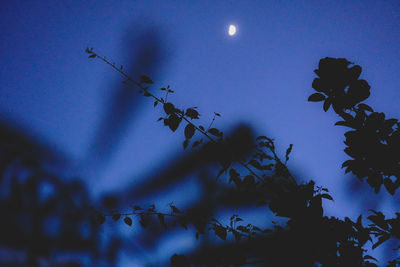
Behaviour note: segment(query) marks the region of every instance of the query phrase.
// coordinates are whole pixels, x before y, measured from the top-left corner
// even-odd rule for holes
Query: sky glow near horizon
[[[89,60],[83,51],[87,47],[94,47],[95,51],[127,69],[133,64],[127,54],[136,49],[143,31],[152,31],[158,34],[163,53],[163,60],[154,72],[149,74],[156,83],[155,88],[170,85],[175,92],[167,97],[181,107],[198,106],[202,123],[208,126],[215,111],[223,115],[215,121],[215,126],[229,132],[240,121],[252,126],[256,134],[270,136],[276,140],[278,151],[282,157],[289,144],[294,144],[288,167],[301,179],[307,180],[313,179],[317,184],[328,188],[336,202],[324,201],[325,212],[333,216],[355,218],[360,212],[360,201],[364,196],[349,199],[345,185],[352,178],[339,168],[347,157],[343,151],[344,129],[333,124],[340,119],[331,111],[323,112],[321,104],[306,102],[312,92],[311,84],[320,58],[327,57],[343,57],[363,68],[362,76],[371,86],[371,96],[366,103],[389,117],[400,118],[398,104],[400,100],[400,55],[398,51],[400,40],[400,7],[397,1],[337,1],[333,2],[313,1],[229,1],[201,2],[139,0],[114,3],[103,1],[67,2],[44,0],[37,3],[16,0],[1,2],[0,7],[0,55],[1,61],[0,116],[16,125],[26,133],[40,138],[70,159],[69,173],[81,175],[94,197],[107,192],[118,192],[134,184],[156,168],[161,168],[171,158],[182,153],[183,135],[171,132],[156,121],[161,113],[146,98],[139,101],[120,144],[116,147],[111,160],[96,170],[84,170],[82,164],[90,154],[90,144],[105,109],[110,91],[124,80],[115,71],[98,61]],[[240,38],[226,38],[226,21],[236,21],[240,27]],[[194,191],[186,189],[187,194]]]

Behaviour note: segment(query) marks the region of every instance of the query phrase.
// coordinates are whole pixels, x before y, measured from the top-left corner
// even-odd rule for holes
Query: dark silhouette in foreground
[[[366,221],[361,215],[354,221],[348,218],[341,219],[324,216],[322,200],[333,201],[327,189],[312,182],[299,183],[286,166],[293,146],[289,146],[284,155],[278,155],[274,140],[265,136],[258,136],[255,140],[249,127],[239,126],[228,135],[211,125],[207,128],[194,123],[200,115],[196,108],[181,109],[150,91],[152,80],[146,76],[141,76],[140,82],[131,79],[145,97],[153,97],[154,105],[162,108],[163,115],[159,121],[174,132],[183,127],[185,139],[182,146],[192,151],[176,159],[140,184],[121,192],[109,195],[102,200],[103,206],[90,200],[83,183],[60,179],[46,168],[47,163],[45,150],[33,141],[7,133],[14,132],[6,125],[2,126],[3,137],[0,144],[1,188],[0,208],[3,215],[0,227],[2,249],[23,253],[22,261],[0,261],[4,265],[40,266],[42,260],[56,257],[63,253],[89,253],[93,259],[92,264],[106,261],[111,265],[115,264],[119,248],[129,241],[122,236],[115,235],[115,239],[107,240],[105,246],[99,235],[100,227],[117,225],[118,220],[127,227],[141,226],[144,230],[136,237],[146,249],[152,250],[167,232],[190,231],[198,241],[196,249],[183,254],[173,254],[169,261],[157,265],[186,266],[363,266],[377,266],[375,259],[369,255],[366,244],[372,242],[373,249],[390,239],[399,241],[400,235],[400,213],[390,220],[381,212],[372,210]],[[331,107],[343,120],[335,124],[353,129],[345,134],[346,152],[351,158],[343,163],[343,167],[361,180],[365,180],[378,194],[382,186],[393,196],[399,186],[400,164],[400,143],[399,124],[396,119],[386,119],[383,113],[374,112],[372,108],[362,102],[370,96],[370,88],[367,82],[359,79],[362,68],[343,59],[323,58],[315,72],[318,76],[312,84],[316,92],[309,97],[309,101],[324,102],[323,108],[326,112]],[[150,198],[162,195],[186,180],[195,175],[197,184],[201,190],[198,198],[186,207],[182,208],[170,203],[167,211],[152,205],[137,204]],[[237,210],[253,210],[269,218],[261,225],[254,225],[243,220]],[[60,265],[79,266],[80,262],[78,258],[74,263],[55,263]],[[88,48],[89,57],[104,59]],[[399,259],[394,259],[385,266],[399,266]],[[231,212],[232,216],[223,219],[220,214]],[[168,93],[171,88],[161,88],[161,93]],[[126,213],[121,211],[132,205]],[[221,114],[215,113],[214,119]]]

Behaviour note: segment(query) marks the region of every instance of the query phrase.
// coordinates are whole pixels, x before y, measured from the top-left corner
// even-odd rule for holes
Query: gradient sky
[[[173,134],[157,120],[161,113],[153,108],[152,101],[145,99],[136,102],[128,127],[108,163],[95,170],[81,169],[91,156],[90,146],[104,112],[110,91],[123,80],[114,70],[98,61],[88,60],[84,48],[91,47],[110,60],[128,67],[134,64],[130,57],[145,30],[157,32],[162,48],[162,56],[151,76],[156,81],[155,88],[169,84],[175,92],[169,99],[181,107],[198,106],[203,124],[208,125],[215,111],[223,114],[215,123],[218,128],[229,130],[241,121],[252,126],[258,135],[266,135],[274,138],[282,155],[289,144],[295,144],[288,166],[304,180],[312,179],[330,189],[335,202],[325,204],[327,213],[340,217],[349,216],[353,218],[360,213],[355,199],[349,199],[343,189],[348,178],[340,167],[346,156],[343,151],[344,129],[333,125],[339,118],[332,112],[323,112],[321,103],[307,103],[307,97],[313,92],[311,85],[319,59],[326,57],[343,57],[363,67],[361,78],[366,79],[372,87],[371,96],[366,102],[377,111],[385,112],[389,117],[400,118],[400,74],[400,1],[156,1],[149,0],[131,1],[22,1],[0,1],[0,117],[12,122],[29,134],[42,139],[70,159],[68,170],[85,178],[94,196],[108,191],[119,190],[135,182],[132,177],[140,177],[162,162],[182,151],[183,133]],[[239,32],[234,36],[228,36],[228,24],[235,24]]]

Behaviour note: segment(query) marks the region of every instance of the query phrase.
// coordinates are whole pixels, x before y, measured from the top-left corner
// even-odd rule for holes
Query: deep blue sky
[[[257,134],[275,138],[282,154],[288,145],[293,143],[294,147],[289,166],[306,180],[313,179],[330,190],[336,202],[326,205],[328,213],[337,216],[354,216],[359,213],[356,201],[345,198],[343,188],[347,178],[339,167],[346,157],[343,151],[343,129],[332,126],[339,118],[332,112],[324,113],[320,104],[306,102],[312,92],[311,85],[319,59],[328,56],[345,58],[363,67],[362,78],[367,80],[372,87],[371,96],[367,103],[391,117],[400,118],[399,102],[400,66],[400,1],[148,1],[16,1],[0,2],[0,116],[14,122],[28,133],[43,139],[70,159],[69,171],[83,176],[95,195],[108,191],[120,189],[132,184],[132,177],[139,177],[170,157],[182,151],[182,134],[173,134],[159,123],[155,123],[161,112],[153,110],[152,102],[145,99],[132,110],[132,119],[110,161],[95,170],[81,169],[91,155],[91,143],[105,110],[110,92],[121,80],[117,73],[100,62],[88,60],[84,50],[88,46],[111,60],[128,67],[133,65],[131,54],[144,31],[149,30],[159,36],[161,47],[161,61],[151,75],[156,82],[155,88],[170,84],[175,91],[170,100],[182,107],[198,106],[203,123],[208,125],[214,111],[222,114],[214,126],[228,130],[239,122],[247,122],[255,128]],[[226,32],[230,23],[237,25],[239,33],[231,38]]]

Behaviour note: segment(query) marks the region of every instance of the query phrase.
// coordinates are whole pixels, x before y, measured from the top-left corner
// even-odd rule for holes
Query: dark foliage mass
[[[235,152],[229,139],[218,129],[210,127],[219,114],[215,113],[212,123],[208,128],[193,123],[200,115],[196,108],[180,109],[166,100],[167,94],[174,92],[168,88],[160,88],[167,93],[165,98],[159,97],[149,91],[148,85],[154,82],[144,75],[140,82],[133,81],[140,89],[142,95],[155,99],[154,106],[161,103],[165,115],[159,119],[174,132],[184,123],[184,139],[183,145],[186,149],[195,135],[200,138],[192,143],[193,148],[200,145],[203,152],[213,148],[207,157],[220,164],[220,170],[217,176],[226,175],[231,189],[235,194],[247,197],[251,205],[265,207],[261,210],[270,209],[276,216],[287,218],[286,223],[281,225],[273,222],[272,227],[262,228],[246,223],[236,214],[231,216],[228,224],[223,224],[211,214],[195,210],[182,211],[171,204],[171,213],[158,212],[154,205],[148,209],[136,206],[132,212],[123,214],[125,223],[130,226],[132,222],[129,217],[139,217],[141,226],[146,227],[146,217],[156,217],[165,229],[178,225],[186,229],[190,226],[196,230],[196,239],[209,232],[226,242],[210,244],[189,255],[172,255],[171,266],[239,266],[249,264],[260,266],[377,266],[376,261],[365,248],[367,242],[373,242],[373,249],[391,238],[400,238],[400,216],[387,220],[382,212],[371,210],[367,226],[360,215],[356,221],[323,216],[322,199],[333,200],[327,189],[317,185],[312,181],[299,185],[286,166],[293,145],[288,146],[283,162],[275,151],[274,140],[265,136],[259,136],[249,156]],[[399,186],[399,124],[396,119],[386,119],[383,113],[374,112],[372,108],[362,102],[370,96],[370,87],[365,80],[360,80],[361,67],[341,58],[325,58],[320,61],[312,86],[317,92],[311,95],[308,100],[315,102],[323,102],[323,111],[328,111],[330,107],[344,120],[335,123],[352,129],[345,134],[346,153],[352,158],[344,162],[342,167],[346,167],[346,173],[351,172],[361,179],[366,178],[369,185],[378,193],[382,183],[392,196]],[[124,75],[122,71],[88,48],[89,58],[99,58],[112,66]],[[119,213],[105,215],[99,211],[98,216],[111,216],[115,219],[120,217]],[[400,262],[395,258],[386,266],[397,266]]]
[[[167,97],[175,92],[168,85],[156,91],[150,87],[155,85],[152,79],[142,74],[138,82],[126,74],[122,66],[118,67],[97,54],[91,49],[87,49],[90,58],[102,60],[123,75],[126,83],[138,87],[141,95],[151,99],[155,108],[160,108],[162,115],[158,121],[173,132],[183,130],[183,148],[192,151],[155,177],[138,186],[136,191],[126,193],[138,198],[172,185],[183,177],[207,166],[220,166],[211,180],[206,170],[201,171],[200,179],[205,193],[196,204],[184,209],[170,202],[167,211],[158,209],[155,205],[131,204],[129,211],[122,212],[122,197],[118,195],[105,198],[103,207],[89,208],[90,200],[83,185],[76,182],[65,182],[47,170],[44,163],[48,160],[38,156],[47,154],[33,146],[27,152],[21,144],[35,144],[2,130],[4,142],[0,143],[0,180],[3,190],[0,200],[1,213],[5,215],[0,222],[1,247],[26,251],[26,266],[39,266],[39,260],[54,254],[75,251],[91,254],[95,259],[101,259],[104,254],[109,262],[114,263],[118,247],[118,238],[100,246],[98,231],[106,223],[121,223],[128,227],[142,227],[148,245],[162,232],[182,229],[192,232],[199,244],[196,250],[187,253],[171,255],[169,266],[299,266],[379,266],[366,248],[371,244],[373,249],[390,239],[400,241],[400,212],[393,218],[388,218],[380,211],[371,210],[366,219],[360,215],[355,221],[348,218],[340,219],[324,215],[322,201],[333,201],[328,189],[318,185],[313,181],[299,183],[286,166],[294,145],[289,145],[284,155],[278,155],[274,140],[266,136],[253,137],[248,127],[239,127],[231,133],[225,133],[214,126],[214,121],[222,115],[215,112],[210,124],[206,126],[199,124],[201,115],[197,107],[179,108]],[[323,102],[323,110],[328,111],[331,107],[342,119],[335,124],[351,129],[345,134],[345,153],[351,157],[341,167],[368,183],[378,194],[382,186],[393,196],[400,185],[400,141],[399,124],[396,119],[386,119],[385,114],[376,112],[363,102],[370,96],[370,87],[365,80],[360,80],[361,67],[343,59],[325,58],[320,61],[312,86],[316,92],[310,95],[308,101]],[[252,209],[264,214],[273,214],[268,222],[258,225],[246,222],[238,213],[223,219],[215,215],[218,208],[230,209],[239,207]],[[45,228],[46,220],[59,220],[58,230],[52,232]],[[380,266],[399,266],[400,259],[396,258]],[[43,188],[50,188],[47,194],[40,193]],[[82,224],[87,231],[82,233]],[[71,262],[69,266],[80,266]]]

